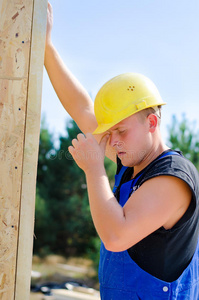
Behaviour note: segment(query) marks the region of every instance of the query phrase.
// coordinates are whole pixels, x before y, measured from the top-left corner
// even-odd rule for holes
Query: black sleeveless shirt
[[[160,158],[162,154],[141,171],[135,178],[140,176],[137,182],[138,187],[142,185],[146,180],[163,175],[173,176],[181,179],[187,183],[192,192],[192,199],[188,209],[182,217],[171,229],[167,230],[163,227],[160,228],[127,250],[132,259],[144,270],[154,276],[164,281],[171,282],[177,279],[190,262],[195,251],[199,234],[199,175],[197,170],[192,163],[188,160],[179,152],[181,155],[170,155]],[[130,180],[133,173],[133,168],[127,168],[122,177],[120,184],[115,193],[116,198],[119,200],[120,187],[124,183]],[[118,164],[117,173],[118,174],[122,166],[121,161],[117,159]],[[172,150],[168,150],[163,153],[167,152]]]

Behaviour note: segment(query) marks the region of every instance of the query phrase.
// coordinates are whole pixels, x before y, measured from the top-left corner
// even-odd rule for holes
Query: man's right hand
[[[50,44],[51,44],[51,35],[53,24],[53,11],[52,6],[49,2],[48,4],[47,13],[47,21],[46,36],[46,46]]]

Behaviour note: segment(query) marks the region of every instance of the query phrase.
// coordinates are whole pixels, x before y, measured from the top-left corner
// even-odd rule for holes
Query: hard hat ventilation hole
[[[131,91],[129,90],[134,91],[135,87],[136,86],[128,86],[130,87],[126,90],[128,90]]]

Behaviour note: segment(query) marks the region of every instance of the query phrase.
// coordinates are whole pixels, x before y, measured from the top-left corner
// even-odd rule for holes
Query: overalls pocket
[[[104,244],[102,242],[100,252],[99,277],[99,283],[105,287],[114,288],[119,288],[123,289],[124,284],[123,271],[123,256],[121,252],[115,253],[116,252],[107,251],[105,248]]]
[[[137,295],[138,299],[145,300],[170,300],[171,298],[171,294],[172,290],[171,287],[171,283],[168,283],[158,279],[146,272],[142,269],[133,261],[128,252],[129,251],[125,251],[124,256],[124,273],[125,289],[133,292]]]

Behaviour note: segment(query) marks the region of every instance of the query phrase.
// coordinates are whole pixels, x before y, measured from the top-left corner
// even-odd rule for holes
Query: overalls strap
[[[117,175],[115,175],[115,184],[113,189],[113,193],[115,192],[121,181],[122,177],[124,173],[128,167],[122,166],[122,167]],[[179,153],[171,150],[172,151],[169,151],[165,153],[164,153],[157,159],[160,159],[166,156],[171,155],[180,155]],[[143,174],[139,174],[141,175],[136,179],[140,179],[138,178]]]
[[[144,173],[144,171],[139,174],[139,175],[132,179],[126,182],[121,185],[120,194],[123,197],[120,197],[120,201],[119,202],[122,207],[123,207],[131,195],[139,186],[139,180]],[[113,191],[114,193],[120,184],[122,177],[127,168],[123,166],[120,171],[118,175],[116,175],[115,180],[115,185]],[[162,154],[158,159],[158,160],[161,159],[166,156],[173,155],[180,155],[179,153],[172,150]]]
[[[119,185],[121,181],[122,177],[124,173],[128,167],[122,166],[122,167],[118,174],[116,175],[115,176],[115,183],[113,188],[113,192],[114,194]]]

